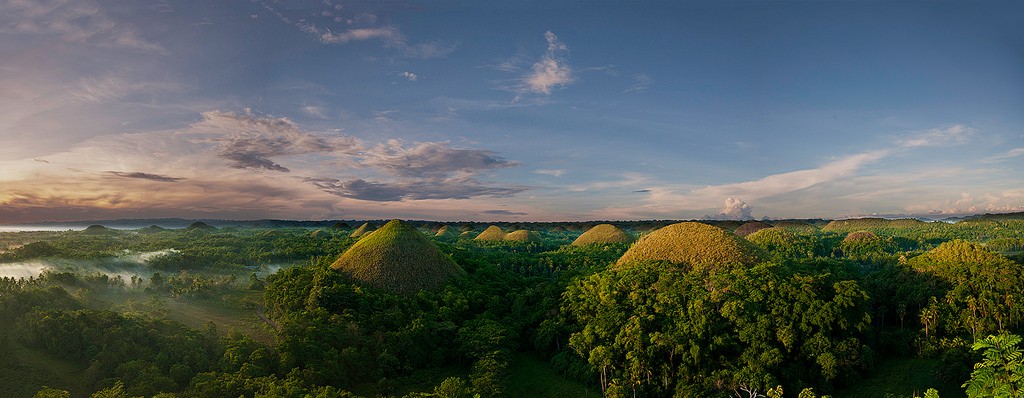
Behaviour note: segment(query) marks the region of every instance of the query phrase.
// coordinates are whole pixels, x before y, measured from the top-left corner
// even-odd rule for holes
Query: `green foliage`
[[[32,398],[70,398],[70,392],[66,390],[62,390],[45,386],[35,394]]]
[[[437,246],[415,228],[398,220],[392,220],[381,228],[365,236],[353,245],[332,264],[332,268],[343,271],[354,278],[375,288],[406,294],[411,294],[423,289],[437,288],[451,278],[465,273],[452,259],[440,251]]]
[[[775,258],[782,259],[790,259],[812,257],[815,255],[816,249],[814,240],[810,237],[798,235],[788,230],[777,227],[771,228],[764,228],[745,236],[747,240],[755,244],[769,253]]]
[[[982,361],[975,364],[970,380],[963,384],[969,398],[982,397],[1005,398],[1019,397],[1024,395],[1024,351],[1019,347],[1022,337],[1015,335],[1004,334],[1000,335],[991,335],[974,343],[972,347],[973,351],[982,351],[983,357]]]
[[[916,271],[935,276],[947,284],[943,289],[933,289],[933,295],[940,299],[933,299],[926,308],[921,310],[920,317],[928,336],[966,336],[977,337],[1018,328],[1024,315],[1024,301],[1020,297],[1020,286],[1024,286],[1024,267],[998,254],[989,251],[979,244],[957,240],[945,243],[925,254],[912,258],[908,262]]]
[[[692,266],[737,264],[752,265],[764,259],[764,252],[752,243],[714,226],[695,222],[685,222],[667,226],[641,238],[620,258],[617,264],[622,265],[642,261],[665,261],[681,265]]]
[[[591,276],[568,288],[562,310],[570,320],[580,325],[569,341],[573,350],[590,364],[599,377],[602,390],[610,394],[625,388],[657,396],[683,389],[702,396],[737,389],[765,391],[781,381],[785,384],[831,383],[851,376],[871,363],[873,354],[863,339],[871,323],[867,312],[867,294],[853,280],[841,280],[828,273],[807,275],[779,266],[740,267],[716,273],[686,272],[671,264],[648,263],[614,268]]]
[[[632,236],[618,227],[611,224],[598,224],[585,232],[572,242],[572,246],[579,246],[595,244],[624,243],[630,243],[635,240]]]

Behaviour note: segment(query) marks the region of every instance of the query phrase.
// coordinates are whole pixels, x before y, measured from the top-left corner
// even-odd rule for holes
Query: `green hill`
[[[622,243],[629,243],[634,241],[633,237],[622,229],[610,224],[599,224],[589,229],[572,242],[572,246],[581,246],[591,244]]]
[[[374,231],[374,229],[368,222],[363,224],[350,234],[350,237],[357,238],[367,234]]]
[[[484,241],[499,241],[504,239],[505,233],[498,226],[491,225],[485,230],[476,237],[475,240]]]
[[[746,237],[746,236],[763,229],[769,228],[772,226],[764,222],[756,221],[752,221],[745,223],[735,229],[734,234],[741,237]]]
[[[618,261],[617,266],[632,262],[649,260],[658,261],[666,261],[677,264],[695,266],[699,265],[754,264],[764,259],[764,253],[754,244],[718,227],[698,222],[682,222],[661,228],[639,239]]]
[[[403,294],[411,294],[423,289],[432,289],[444,284],[448,279],[464,272],[450,257],[443,253],[422,233],[412,226],[398,220],[392,220],[379,229],[368,234],[350,247],[332,265],[333,269],[343,271],[355,279],[376,288]]]
[[[534,232],[523,229],[508,233],[504,236],[503,240],[507,241],[522,242],[535,242],[541,240],[538,234]]]

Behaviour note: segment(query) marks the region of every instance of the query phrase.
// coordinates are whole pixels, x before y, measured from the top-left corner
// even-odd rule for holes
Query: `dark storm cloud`
[[[139,172],[128,172],[106,171],[105,174],[118,177],[127,178],[142,179],[161,182],[175,182],[184,180],[184,178],[166,176],[166,175],[155,174]]]
[[[341,180],[320,178],[306,180],[323,191],[331,194],[348,198],[371,201],[391,201],[437,199],[466,199],[480,196],[503,197],[510,196],[525,189],[516,187],[496,187],[486,186],[473,178],[455,178],[443,180],[421,181],[376,182],[360,179]]]

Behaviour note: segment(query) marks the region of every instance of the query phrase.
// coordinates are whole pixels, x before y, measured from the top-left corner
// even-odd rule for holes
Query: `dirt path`
[[[276,330],[280,330],[279,325],[274,322],[267,317],[263,311],[264,305],[261,301],[258,305],[255,310],[256,314],[262,321]]]

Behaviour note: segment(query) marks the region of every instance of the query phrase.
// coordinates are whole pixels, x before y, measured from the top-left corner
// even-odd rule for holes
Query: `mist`
[[[91,260],[55,259],[34,260],[0,264],[0,277],[26,278],[37,277],[46,270],[50,270],[54,272],[72,272],[80,274],[104,274],[114,279],[119,276],[125,280],[130,280],[132,276],[147,278],[160,271],[152,268],[147,262],[160,256],[178,253],[177,249],[168,249],[158,251],[146,252],[128,252],[116,257]]]

